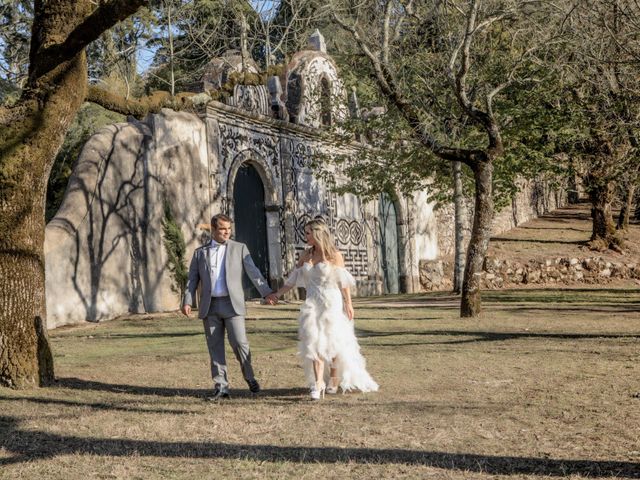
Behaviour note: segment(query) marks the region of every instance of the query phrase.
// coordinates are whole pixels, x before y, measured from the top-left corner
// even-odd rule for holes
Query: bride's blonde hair
[[[315,219],[306,223],[304,228],[310,230],[311,234],[324,257],[330,260],[334,260],[338,251],[333,238],[327,225],[322,219]]]

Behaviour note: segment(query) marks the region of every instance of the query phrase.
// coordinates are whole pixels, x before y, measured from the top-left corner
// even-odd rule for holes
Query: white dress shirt
[[[226,251],[226,244],[221,244],[212,239],[210,247],[211,284],[213,285],[212,292],[212,297],[221,297],[229,295],[226,279],[225,259]]]

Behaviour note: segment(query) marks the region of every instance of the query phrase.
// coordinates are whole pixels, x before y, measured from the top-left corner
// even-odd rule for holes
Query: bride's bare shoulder
[[[340,251],[337,251],[333,259],[333,261],[332,263],[336,266],[340,267],[344,267],[345,265],[344,258]]]

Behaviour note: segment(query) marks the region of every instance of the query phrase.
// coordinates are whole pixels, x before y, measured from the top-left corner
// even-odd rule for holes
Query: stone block
[[[523,283],[537,283],[539,282],[541,278],[541,274],[540,270],[531,270],[526,272],[525,273],[523,279]]]
[[[440,289],[444,282],[444,265],[442,260],[423,260],[419,262],[419,267],[420,283],[423,288],[428,291]]]

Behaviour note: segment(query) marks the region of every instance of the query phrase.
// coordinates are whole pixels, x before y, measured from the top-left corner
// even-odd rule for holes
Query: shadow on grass
[[[196,332],[162,332],[126,333],[94,333],[78,335],[75,335],[76,338],[89,338],[92,340],[115,340],[130,339],[147,338],[151,339],[156,338],[171,338],[204,336],[204,332],[198,331]],[[67,336],[68,338],[72,336]]]
[[[619,301],[619,297],[624,297],[624,300],[638,301],[638,299],[630,299],[625,296],[634,295],[640,295],[640,289],[633,288],[615,289],[593,288],[526,288],[521,289],[482,290],[483,300],[496,303],[507,302],[524,302],[528,303],[545,302],[551,301],[556,302],[594,302]],[[575,297],[581,294],[587,295],[580,298]]]
[[[121,384],[113,384],[81,379],[72,377],[66,378],[57,378],[54,385],[60,387],[69,389],[101,391],[124,394],[145,395],[167,397],[185,397],[204,398],[211,393],[211,389],[172,388],[166,387],[141,386]]]
[[[629,313],[640,312],[640,303],[631,303],[626,305],[614,304],[592,304],[581,306],[567,307],[569,306],[541,306],[527,306],[517,307],[513,306],[505,307],[498,307],[497,309],[505,311],[513,312],[514,314],[526,312],[556,311],[559,313],[616,313],[622,314]]]
[[[548,230],[573,231],[591,234],[591,227],[586,227],[583,229],[571,227],[560,227],[538,226],[523,226],[521,225],[517,227],[518,229],[533,230],[544,231]]]
[[[65,455],[81,455],[118,457],[147,456],[170,458],[221,459],[263,462],[289,462],[310,464],[319,463],[399,464],[418,465],[449,470],[473,472],[495,475],[543,475],[561,477],[572,475],[610,477],[640,478],[640,463],[624,461],[608,461],[555,459],[531,457],[499,456],[400,449],[343,448],[333,447],[293,447],[270,445],[248,445],[212,442],[166,442],[145,440],[90,438],[60,435],[41,431],[21,430],[16,418],[0,415],[0,445],[6,456],[0,459],[0,465],[4,466]]]
[[[435,330],[415,331],[375,332],[357,328],[356,331],[357,338],[380,338],[412,336],[433,336],[458,337],[471,337],[466,339],[446,341],[438,341],[418,343],[408,343],[400,342],[396,344],[392,343],[374,343],[373,346],[390,346],[428,344],[455,344],[504,341],[524,339],[567,340],[610,339],[618,340],[621,339],[640,339],[640,334],[605,334],[595,333],[591,334],[583,333],[546,333],[524,332],[498,332]]]
[[[583,211],[578,210],[572,211],[566,209],[562,209],[551,213],[540,216],[539,219],[544,220],[558,221],[563,219],[566,220],[582,220],[586,221],[591,222],[592,220],[590,213]]]
[[[579,245],[585,245],[589,242],[586,240],[569,241],[565,240],[545,240],[533,238],[515,238],[495,237],[491,237],[490,241],[493,242],[499,241],[500,242],[526,243],[556,244]]]
[[[638,302],[637,298],[624,298],[631,295],[640,295],[640,289],[634,288],[564,288],[560,287],[550,288],[528,288],[518,289],[482,290],[483,301],[489,304],[512,303],[547,303],[552,302],[563,303],[576,302],[589,303],[628,302]],[[354,302],[356,309],[412,309],[428,307],[433,307],[447,309],[459,309],[460,297],[447,292],[427,292],[429,293],[390,295],[382,297],[359,297]]]
[[[71,377],[69,378],[60,378],[56,379],[56,386],[69,389],[82,390],[102,391],[122,394],[145,395],[167,397],[189,397],[206,399],[211,395],[212,389],[200,389],[157,387],[117,384],[113,384],[87,380]],[[260,397],[286,397],[296,395],[306,394],[307,390],[300,388],[289,389],[271,389],[261,390]],[[247,389],[237,389],[231,388],[231,396],[240,398],[253,396]]]
[[[171,415],[192,414],[192,411],[171,409],[149,409],[118,405],[106,402],[85,402],[48,398],[36,398],[4,397],[0,396],[0,402],[12,402],[19,401],[42,405],[56,405],[66,407],[76,407],[89,408],[97,410],[116,411],[143,413],[167,414]]]

